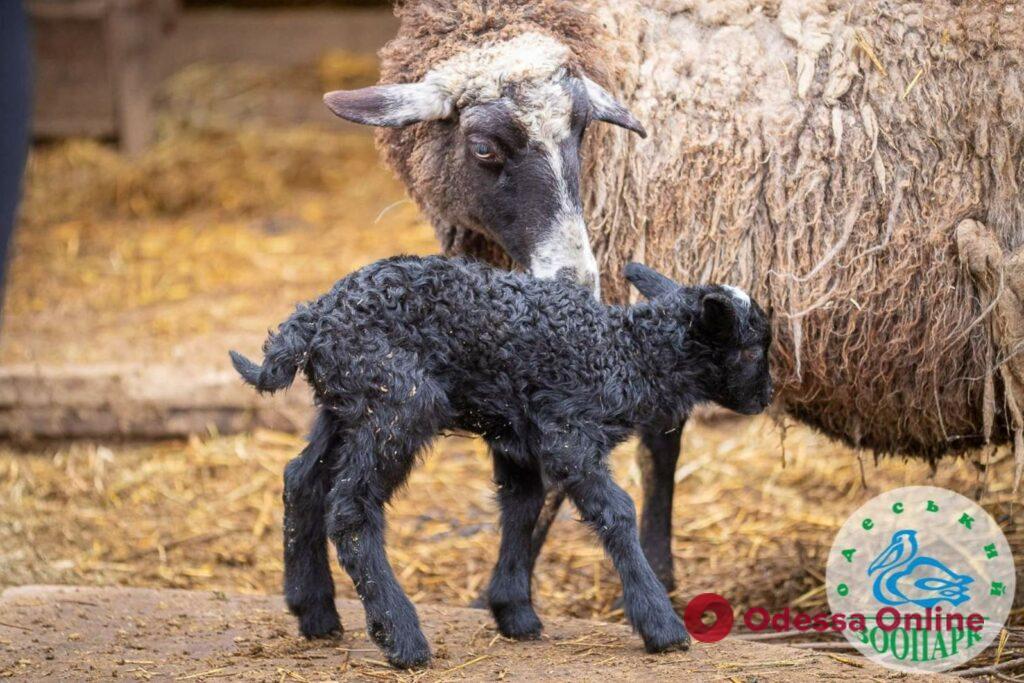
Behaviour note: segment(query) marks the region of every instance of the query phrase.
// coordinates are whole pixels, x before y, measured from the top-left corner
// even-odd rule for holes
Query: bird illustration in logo
[[[873,561],[867,571],[868,576],[876,574],[873,586],[873,596],[881,603],[893,606],[913,604],[926,609],[945,601],[955,607],[970,599],[968,586],[975,580],[970,576],[956,573],[939,560],[926,556],[918,556],[918,544],[915,530],[904,529],[895,532],[890,543]]]

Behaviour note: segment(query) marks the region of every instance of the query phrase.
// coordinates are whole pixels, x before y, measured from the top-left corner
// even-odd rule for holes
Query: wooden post
[[[115,0],[107,17],[106,26],[107,41],[110,48],[108,55],[110,72],[112,76],[114,105],[120,148],[128,155],[135,156],[142,152],[151,140],[154,121],[152,108],[153,80],[150,55],[154,44],[159,34],[159,16],[150,10],[154,9],[153,4],[144,0]]]
[[[176,0],[29,0],[28,6],[35,34],[36,74],[34,132],[39,137],[91,136],[116,138],[125,153],[138,155],[151,140],[154,122],[152,103],[155,84],[155,59],[160,40],[172,25],[177,6]]]

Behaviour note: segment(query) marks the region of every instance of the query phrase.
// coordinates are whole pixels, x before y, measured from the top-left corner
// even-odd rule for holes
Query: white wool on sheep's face
[[[549,236],[537,245],[531,258],[530,269],[531,274],[540,278],[552,278],[564,267],[574,268],[577,274],[577,281],[589,283],[595,297],[600,300],[600,285],[598,265],[589,244],[589,238],[584,220],[579,210],[567,212],[563,210],[559,215]]]
[[[566,67],[570,52],[563,43],[532,31],[504,41],[499,41],[468,49],[435,66],[425,76],[422,82],[447,98],[457,109],[503,99],[511,106],[514,114],[536,143],[555,145],[570,134],[571,95],[565,85]],[[514,99],[506,98],[504,89],[513,84],[516,91]]]
[[[559,209],[546,237],[537,244],[531,256],[530,271],[535,277],[552,278],[563,268],[574,269],[580,282],[589,281],[596,297],[600,298],[597,262],[591,249],[581,204],[574,198],[566,182],[560,145],[570,134],[571,94],[563,83],[564,73],[560,68],[548,79],[523,88],[513,109],[515,115],[529,133],[531,143],[543,149],[551,169],[551,176],[555,183],[554,191],[559,200]]]
[[[540,84],[561,75],[570,54],[569,49],[559,41],[535,32],[527,32],[505,41],[497,41],[468,49],[434,66],[424,77],[424,82],[436,87],[450,97],[458,108],[471,104],[500,99],[505,84]]]
[[[534,277],[553,278],[562,268],[570,268],[576,271],[577,281],[589,284],[596,298],[600,299],[598,264],[591,248],[581,203],[574,197],[566,183],[559,143],[569,132],[568,113],[566,111],[564,128],[560,129],[548,119],[538,115],[540,131],[537,135],[531,130],[531,139],[542,146],[551,168],[551,174],[555,184],[555,192],[559,202],[559,209],[546,236],[536,244],[531,256],[529,268]]]

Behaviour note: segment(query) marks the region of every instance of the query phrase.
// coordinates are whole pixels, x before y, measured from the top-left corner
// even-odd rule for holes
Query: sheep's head
[[[769,354],[772,336],[768,317],[758,304],[743,290],[727,285],[682,286],[665,276],[642,264],[631,263],[626,266],[625,276],[645,297],[663,307],[664,311],[677,313],[684,333],[678,343],[680,350],[697,357],[696,366],[690,368],[696,375],[705,399],[743,414],[755,414],[764,410],[771,402],[773,391],[769,362]]]
[[[513,259],[539,277],[550,277],[568,268],[577,281],[599,294],[598,271],[584,223],[580,191],[580,148],[587,125],[594,120],[607,122],[646,136],[642,125],[602,87],[572,67],[568,49],[556,40],[530,32],[509,40],[472,48],[432,68],[419,83],[379,85],[352,91],[334,91],[324,96],[325,103],[339,117],[362,124],[387,127],[403,127],[419,123],[434,126],[429,136],[423,136],[416,153],[421,173],[429,175],[430,193],[422,198],[432,213],[448,224],[484,233],[499,243]],[[435,178],[444,179],[441,188]]]

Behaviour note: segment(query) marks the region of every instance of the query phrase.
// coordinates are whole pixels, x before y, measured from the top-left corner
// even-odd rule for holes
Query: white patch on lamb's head
[[[744,309],[749,308],[751,301],[750,297],[743,289],[730,285],[722,285],[722,288],[727,291],[734,300]]]

